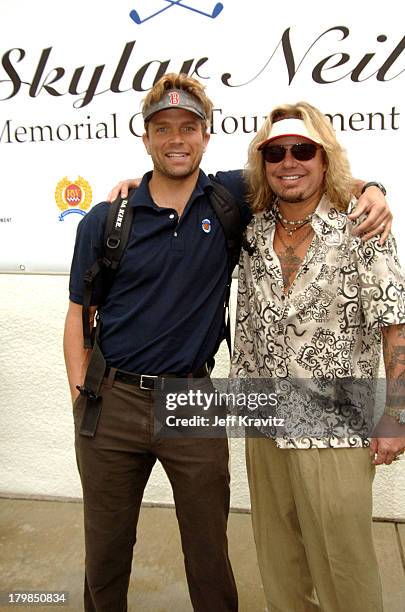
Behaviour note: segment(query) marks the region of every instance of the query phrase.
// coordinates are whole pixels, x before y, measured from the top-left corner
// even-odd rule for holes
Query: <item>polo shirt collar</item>
[[[138,188],[136,188],[129,198],[129,205],[134,207],[139,205],[146,206],[150,206],[156,208],[156,206],[151,197],[148,186],[152,175],[152,171],[145,173]],[[211,182],[205,173],[201,170],[200,170],[196,185],[192,193],[190,200],[192,202],[196,197],[210,193],[213,187]]]
[[[151,171],[144,174],[140,184],[133,192],[129,200],[129,204],[134,207],[141,205],[145,206],[156,207],[150,195],[148,184],[150,180],[152,175],[152,171]]]

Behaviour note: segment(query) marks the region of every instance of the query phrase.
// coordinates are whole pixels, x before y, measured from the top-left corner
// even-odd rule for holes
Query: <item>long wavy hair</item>
[[[168,73],[159,79],[146,96],[143,101],[143,108],[149,107],[162,99],[166,91],[172,89],[180,89],[185,91],[194,96],[200,103],[204,109],[207,120],[201,120],[205,132],[209,128],[213,106],[212,102],[205,93],[205,87],[197,80],[182,73]],[[147,129],[147,121],[144,128]]]
[[[257,150],[257,146],[266,139],[270,131],[272,124],[281,119],[292,118],[302,119],[308,128],[318,135],[322,145],[327,168],[325,175],[325,190],[326,194],[335,207],[342,211],[346,211],[351,197],[353,181],[348,160],[345,152],[337,140],[331,124],[327,118],[316,108],[306,102],[299,102],[293,105],[281,105],[272,110],[262,126],[248,147],[248,160],[245,170],[245,175],[248,185],[248,199],[253,213],[262,211],[271,206],[275,196],[269,185],[266,177],[265,162],[261,152]]]

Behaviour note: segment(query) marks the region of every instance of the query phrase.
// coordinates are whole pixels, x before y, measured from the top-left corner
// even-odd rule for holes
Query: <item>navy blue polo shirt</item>
[[[155,374],[167,373],[186,374],[200,368],[212,354],[221,333],[224,318],[223,307],[227,278],[227,253],[224,233],[207,196],[212,187],[210,180],[201,170],[196,186],[180,219],[174,209],[158,207],[151,198],[148,186],[152,173],[145,174],[139,187],[131,194],[129,205],[134,207],[134,218],[129,239],[110,293],[100,311],[101,327],[100,344],[108,365],[132,372]],[[70,280],[70,300],[81,305],[83,298],[83,275],[100,255],[109,204],[104,202],[97,205],[83,218],[78,227]],[[244,187],[241,172],[217,173],[219,181],[242,200]],[[97,304],[100,298],[100,287],[96,283],[93,303]],[[242,203],[243,218],[248,221],[246,209]]]

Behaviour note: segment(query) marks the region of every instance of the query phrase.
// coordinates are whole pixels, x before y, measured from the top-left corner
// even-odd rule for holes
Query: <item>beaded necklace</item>
[[[294,220],[290,220],[286,219],[282,216],[277,203],[276,201],[275,206],[275,211],[281,225],[291,238],[292,234],[303,227],[311,221],[313,216],[313,212],[308,215],[302,219]]]

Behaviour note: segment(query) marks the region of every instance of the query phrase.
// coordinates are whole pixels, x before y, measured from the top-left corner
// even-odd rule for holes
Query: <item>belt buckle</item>
[[[152,386],[144,386],[144,382],[143,384],[144,379],[156,379],[159,377],[156,375],[141,375],[140,380],[140,389],[145,390],[153,390],[155,386],[155,383],[153,382]]]

